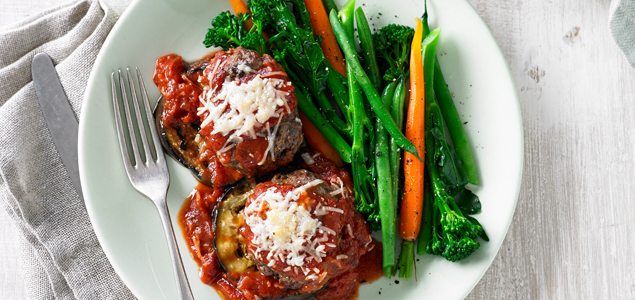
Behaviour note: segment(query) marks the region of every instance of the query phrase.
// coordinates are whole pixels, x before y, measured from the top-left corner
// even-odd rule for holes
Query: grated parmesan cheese
[[[353,231],[351,225],[349,224],[347,224],[347,230],[350,237],[354,237]]]
[[[342,209],[334,207],[326,206],[324,206],[320,203],[319,202],[314,211],[314,214],[318,216],[323,216],[329,213],[329,212],[333,212],[341,214],[344,214],[344,211]]]
[[[267,138],[268,145],[266,149],[262,159],[256,164],[261,165],[265,163],[268,156],[268,153],[272,153],[271,154],[272,161],[275,161],[275,155],[273,149],[275,140],[282,118],[279,118],[277,123],[274,128],[273,132],[271,132],[270,128],[268,123],[266,124]]]
[[[236,67],[238,70],[244,73],[250,73],[254,71],[253,69],[244,62],[240,62]]]
[[[252,79],[244,84],[237,81],[225,81],[219,92],[206,86],[199,99],[201,105],[198,109],[197,115],[205,117],[200,127],[213,126],[212,134],[219,134],[228,138],[226,144],[220,151],[221,153],[230,149],[232,144],[242,142],[244,135],[256,139],[256,129],[261,129],[272,118],[281,117],[281,113],[287,108],[286,97],[289,93],[277,89],[285,84],[284,80],[272,78],[263,78],[258,74]],[[268,155],[272,151],[276,133],[281,120],[280,118],[274,129],[266,127],[267,133],[268,146],[263,158],[259,164],[263,164]],[[214,72],[209,75],[213,76]]]
[[[310,154],[306,153],[302,153],[301,156],[304,161],[307,165],[311,165],[315,163],[314,159],[313,158]]]
[[[324,206],[324,210],[332,212],[335,212],[340,214],[344,214],[344,211],[342,209],[334,207],[326,206]]]
[[[257,248],[255,252],[257,257],[260,253],[267,252],[266,258],[270,260],[268,266],[275,266],[274,259],[281,261],[291,267],[299,267],[306,277],[311,271],[304,266],[313,260],[320,262],[326,255],[326,247],[336,246],[331,243],[326,243],[329,239],[328,234],[336,235],[335,231],[323,225],[320,220],[314,218],[304,206],[298,204],[297,201],[308,189],[324,183],[321,179],[316,179],[285,194],[278,192],[275,187],[270,188],[260,195],[246,206],[244,210],[246,223],[253,234],[252,242]]]
[[[334,177],[336,178],[335,181],[331,181],[331,185],[337,188],[337,189],[331,192],[330,193],[331,196],[334,196],[342,194],[343,197],[347,197],[346,193],[346,189],[344,186],[344,184],[341,178],[338,176],[339,177]]]
[[[308,280],[314,280],[318,279],[318,276],[313,274],[309,275],[305,278]]]

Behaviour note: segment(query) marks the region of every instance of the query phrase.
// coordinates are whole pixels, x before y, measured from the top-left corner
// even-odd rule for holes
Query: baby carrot
[[[424,121],[425,99],[424,76],[422,53],[423,28],[421,20],[417,19],[414,37],[411,46],[410,69],[410,97],[406,120],[406,136],[416,147],[417,153],[424,154]],[[400,236],[406,241],[414,241],[417,237],[420,228],[423,202],[424,174],[424,161],[419,159],[411,153],[404,152],[404,191],[400,211],[400,215],[399,219],[400,223]]]
[[[248,7],[243,0],[230,0],[230,3],[236,15],[240,14],[244,14],[249,13],[249,9]]]
[[[322,1],[310,0],[304,0],[306,7],[310,14],[310,18],[314,33],[321,37],[321,46],[326,58],[334,69],[341,75],[345,76],[346,70],[344,59],[341,51],[333,32],[329,19]],[[231,0],[235,2],[239,0]]]

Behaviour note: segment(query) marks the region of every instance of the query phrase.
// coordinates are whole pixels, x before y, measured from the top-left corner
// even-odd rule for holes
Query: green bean
[[[470,143],[462,121],[457,110],[437,59],[434,72],[434,89],[437,96],[437,101],[456,152],[458,158],[462,166],[469,183],[476,185],[480,184],[479,173],[472,147]]]
[[[401,129],[403,128],[404,110],[405,100],[407,96],[407,81],[404,77],[398,81],[393,98],[392,97],[391,112],[392,116],[397,126]],[[393,185],[394,200],[398,203],[400,170],[401,164],[401,151],[393,138],[390,139],[390,151],[391,171],[394,178]]]
[[[425,100],[426,107],[425,112],[426,116],[425,120],[427,124],[432,119],[427,118],[430,113],[429,106],[434,103],[436,108],[436,95],[433,88],[434,76],[434,66],[436,63],[436,47],[438,43],[440,32],[441,31],[437,28],[425,37],[422,42],[422,51],[424,72],[425,84]],[[428,129],[426,125],[426,131]]]
[[[431,188],[428,180],[425,180],[424,185],[424,206],[422,214],[422,222],[420,231],[417,240],[417,255],[424,255],[426,252],[426,248],[432,236],[432,232],[433,212],[434,207],[433,205],[434,199],[431,192]]]
[[[356,0],[348,0],[342,7],[340,11],[331,10],[329,14],[336,14],[341,20],[342,27],[344,28],[343,34],[347,35],[350,39],[354,39],[354,11]],[[349,95],[349,113],[353,119],[356,111],[354,106],[355,104],[355,100],[361,99],[361,95],[358,84],[354,78],[354,73],[349,63],[346,63],[346,77]],[[366,122],[366,117],[364,113],[365,118],[358,118],[357,122]],[[356,127],[355,123],[352,127]],[[362,107],[363,105],[363,99],[362,101]]]
[[[433,85],[439,107],[443,116],[447,129],[455,149],[457,157],[461,163],[461,166],[469,183],[476,185],[480,184],[479,173],[472,147],[454,102],[450,91],[443,75],[438,58],[434,67],[434,81]],[[422,19],[425,34],[429,33],[430,29],[428,21],[427,4],[426,5]]]
[[[377,91],[372,84],[368,76],[364,71],[360,63],[352,40],[347,36],[345,28],[339,20],[335,12],[331,10],[330,17],[330,21],[335,33],[336,38],[344,53],[348,65],[350,65],[354,74],[355,79],[359,84],[367,98],[367,99],[376,115],[381,121],[382,124],[388,132],[395,140],[400,147],[420,158],[415,146],[406,138],[397,126],[386,108],[385,108]]]
[[[441,171],[448,190],[453,194],[465,186],[468,181],[466,174],[461,162],[458,158],[457,147],[449,142],[450,138],[446,138],[445,131],[446,125],[444,117],[440,109],[440,106],[437,101],[438,98],[434,88],[434,83],[439,79],[435,77],[436,55],[436,46],[439,36],[439,29],[435,29],[428,35],[424,41],[424,69],[426,81],[425,83],[426,109],[426,120],[431,119],[438,119],[438,138],[441,149],[434,149],[443,155],[444,159],[444,165]],[[434,109],[428,109],[429,104],[434,104]],[[427,151],[425,153],[432,153]]]
[[[389,139],[387,133],[384,129],[379,120],[376,120],[375,134],[377,139],[375,147],[375,166],[377,177],[377,196],[378,200],[380,217],[383,249],[383,264],[384,275],[391,275],[395,264],[395,247],[397,242],[396,231],[396,202],[394,201],[395,195],[393,192],[393,181],[397,180],[391,172],[389,144]],[[384,89],[382,97],[384,104],[389,105],[394,95],[396,86],[396,82],[390,82]]]
[[[333,126],[341,135],[347,139],[352,138],[352,128],[347,124],[343,121],[341,119],[337,114],[328,98],[324,93],[320,93],[319,95],[314,95],[320,108],[328,120]]]
[[[343,161],[347,163],[351,163],[351,148],[345,140],[340,135],[335,128],[334,129],[319,111],[318,109],[308,97],[306,93],[301,88],[296,88],[295,93],[298,100],[298,106],[311,121],[322,133],[335,149],[338,153]]]
[[[367,126],[370,122],[365,110],[363,96],[354,76],[354,72],[350,64],[346,65],[348,91],[349,97],[349,112],[353,129],[352,156],[352,161],[351,166],[355,192],[355,196],[356,208],[368,221],[372,229],[378,229],[380,220],[377,205],[375,202],[375,191],[374,181],[369,171],[375,172],[373,169],[368,167],[365,162],[370,152],[368,148],[368,139],[366,139],[366,130]],[[354,8],[355,0],[351,0],[344,5],[339,13],[348,31],[342,33],[353,37],[354,31]],[[330,13],[335,14],[335,10]]]
[[[354,0],[348,0],[337,13],[337,17],[341,20],[341,24],[344,29],[344,31],[349,39],[353,40],[354,44],[354,29],[355,25],[354,20],[354,12],[356,1]],[[329,17],[333,12],[332,10],[329,14]],[[346,60],[346,61],[348,65],[348,60]]]
[[[285,66],[285,70],[298,90],[302,89],[302,90],[307,92],[306,98],[307,97],[311,96],[315,98],[320,106],[317,110],[326,114],[327,119],[336,130],[345,137],[349,139],[351,138],[352,130],[349,125],[342,121],[335,111],[329,99],[322,93],[317,92],[303,85],[303,82],[309,82],[302,78],[307,75],[296,71],[292,68]],[[307,98],[310,102],[313,99]]]
[[[401,78],[398,82],[392,102],[390,107],[392,116],[395,120],[395,122],[400,129],[402,128],[403,124],[404,116],[405,100],[408,94],[408,87],[407,85],[409,80],[405,78]]]
[[[374,86],[378,91],[381,87],[381,77],[373,43],[372,32],[365,14],[362,8],[358,7],[355,12],[355,16],[357,27],[357,31],[363,56],[363,62],[365,63],[367,72]]]
[[[434,80],[434,67],[436,63],[436,45],[437,45],[440,33],[440,31],[438,28],[427,34],[422,43],[422,51],[425,83],[426,99],[430,96],[434,94],[433,84]]]
[[[427,1],[428,0],[424,0],[424,12],[422,16],[423,34],[424,38],[431,32],[430,27],[428,21]]]
[[[327,82],[328,87],[331,92],[336,103],[338,107],[347,121],[350,122],[350,117],[348,113],[349,97],[346,85],[344,84],[345,78],[331,67],[329,67]]]
[[[351,166],[355,191],[355,198],[358,210],[367,218],[372,227],[378,223],[373,219],[376,212],[374,200],[375,199],[374,192],[373,181],[364,162],[367,157],[365,147],[364,130],[366,121],[368,118],[364,109],[363,102],[363,97],[359,88],[352,75],[351,67],[347,65],[347,77],[351,102],[350,106],[353,126],[353,140],[351,150],[352,159]]]

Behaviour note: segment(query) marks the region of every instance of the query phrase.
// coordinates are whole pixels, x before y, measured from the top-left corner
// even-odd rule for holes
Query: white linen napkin
[[[609,23],[611,31],[616,42],[621,49],[632,66],[635,67],[635,0],[614,0],[611,4]]]
[[[56,151],[39,107],[31,80],[31,59],[36,54],[44,51],[52,57],[66,93],[75,112],[79,115],[86,83],[97,53],[116,20],[117,16],[112,10],[98,1],[83,0],[61,6],[15,25],[0,34],[0,206],[7,210],[26,242],[23,248],[27,293],[29,299],[135,299],[132,294],[113,270],[97,240],[83,203],[74,189]]]

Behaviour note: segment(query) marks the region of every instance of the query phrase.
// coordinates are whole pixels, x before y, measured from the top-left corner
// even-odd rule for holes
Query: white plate
[[[152,204],[132,188],[125,174],[116,138],[110,94],[109,74],[118,67],[139,66],[153,100],[159,95],[151,80],[154,62],[157,57],[171,52],[181,54],[187,59],[195,59],[206,53],[202,41],[212,17],[222,10],[230,9],[227,1],[195,0],[138,0],[129,7],[109,35],[97,59],[89,81],[80,122],[79,157],[81,177],[87,209],[98,238],[114,268],[135,295],[141,299],[177,299],[176,286],[168,252],[158,215]],[[432,299],[456,299],[466,296],[486,271],[501,245],[513,216],[520,186],[523,160],[522,130],[519,106],[514,86],[504,59],[488,29],[465,0],[431,0],[430,11],[433,24],[441,26],[442,34],[439,51],[443,68],[474,146],[481,171],[482,185],[477,191],[483,205],[482,213],[477,216],[492,239],[472,256],[460,263],[450,263],[438,257],[423,256],[417,266],[418,281],[411,281],[382,279],[370,285],[362,285],[359,299],[419,299],[423,296]],[[412,26],[423,10],[423,0],[379,1],[360,1],[375,27],[394,21]],[[195,183],[189,172],[170,159],[171,184],[168,200],[173,219]],[[216,292],[199,280],[197,267],[185,246],[181,232],[177,229],[178,241],[196,299],[218,299]]]

